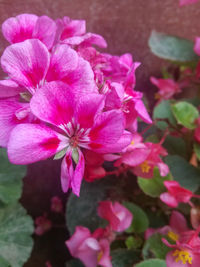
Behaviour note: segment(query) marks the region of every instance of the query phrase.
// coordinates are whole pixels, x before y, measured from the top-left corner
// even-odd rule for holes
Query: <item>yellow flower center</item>
[[[131,142],[131,145],[135,145],[133,144],[135,143],[133,139]]]
[[[157,100],[161,98],[160,97],[159,93],[155,93],[154,98],[155,99]]]
[[[180,250],[175,250],[173,254],[172,254],[175,258],[176,256],[175,261],[177,262],[182,261],[183,264],[190,263],[188,264],[192,264],[192,257],[189,253],[188,251]]]
[[[145,161],[141,164],[140,165],[141,169],[143,173],[148,173],[151,168],[151,166],[147,163],[149,162]]]
[[[179,238],[178,234],[174,233],[173,231],[169,231],[168,234],[167,234],[170,239],[174,241],[177,241]]]

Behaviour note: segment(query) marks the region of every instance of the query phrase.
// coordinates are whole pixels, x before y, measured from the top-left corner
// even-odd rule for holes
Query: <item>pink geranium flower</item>
[[[111,201],[103,201],[99,203],[98,210],[98,215],[102,218],[108,220],[111,228],[114,231],[118,232],[122,232],[128,228],[131,224],[133,219],[133,215],[132,214],[129,210],[119,203],[117,202],[112,203]]]
[[[13,43],[17,43],[22,42],[28,39],[38,39],[46,45],[48,49],[51,49],[53,45],[56,32],[56,23],[50,18],[46,16],[43,16],[39,17],[33,14],[21,14],[17,16],[9,18],[2,24],[2,32],[6,40],[12,44]]]
[[[122,113],[119,111],[102,112],[104,105],[104,96],[96,94],[86,94],[80,97],[79,92],[61,82],[52,82],[46,84],[44,87],[37,91],[31,100],[30,106],[33,114],[41,120],[55,127],[55,129],[42,125],[22,124],[15,127],[11,134],[8,146],[8,154],[11,162],[17,164],[29,164],[50,157],[55,154],[62,151],[62,156],[65,156],[62,162],[61,171],[61,179],[63,191],[67,192],[69,187],[72,187],[73,192],[79,196],[81,182],[84,172],[85,161],[81,149],[88,149],[98,153],[119,152],[130,143],[132,135],[124,134],[124,121]]]
[[[158,79],[154,77],[151,77],[150,79],[153,84],[158,87],[159,90],[157,94],[156,95],[156,99],[157,97],[160,101],[163,100],[171,99],[174,95],[180,93],[181,91],[181,89],[178,83],[171,79]]]
[[[182,233],[188,231],[189,229],[187,226],[187,222],[184,216],[180,213],[176,211],[172,211],[172,213],[170,219],[169,225],[156,229],[152,228],[148,228],[145,232],[145,239],[146,239],[150,238],[153,234],[158,233],[162,234],[163,235],[167,235],[171,240],[176,242],[181,237]]]
[[[112,265],[110,257],[110,247],[109,243],[107,239],[96,239],[87,228],[81,226],[77,226],[75,232],[69,240],[65,243],[69,250],[72,256],[79,259],[84,263],[86,267],[96,267],[97,265],[105,267],[112,267]]]
[[[176,181],[164,181],[164,184],[168,191],[168,192],[163,193],[160,195],[160,199],[166,204],[171,207],[177,207],[179,203],[190,203],[190,199],[194,196],[192,192],[191,191],[180,186],[178,182]]]

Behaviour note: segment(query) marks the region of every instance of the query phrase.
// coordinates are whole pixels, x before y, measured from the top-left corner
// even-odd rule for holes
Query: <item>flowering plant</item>
[[[33,232],[32,220],[18,201],[21,191],[21,178],[25,173],[24,165],[48,159],[61,161],[59,184],[66,196],[70,192],[66,207],[66,224],[70,235],[63,244],[66,255],[68,250],[75,259],[67,261],[67,266],[105,267],[132,266],[164,266],[171,267],[186,266],[197,267],[200,257],[200,244],[199,237],[200,225],[199,198],[200,173],[198,165],[200,160],[199,113],[199,99],[179,97],[184,91],[191,87],[199,88],[199,65],[198,60],[200,42],[197,37],[193,51],[193,44],[188,41],[153,32],[149,41],[152,52],[158,56],[174,61],[174,66],[163,70],[163,78],[150,77],[151,82],[158,88],[151,117],[149,113],[148,102],[144,101],[143,94],[135,89],[136,81],[136,71],[140,64],[134,61],[131,54],[113,55],[100,51],[108,45],[103,37],[94,33],[86,32],[85,20],[72,20],[68,16],[55,21],[46,16],[39,17],[32,14],[22,14],[5,21],[2,26],[3,35],[9,44],[1,56],[1,65],[6,77],[0,81],[0,138],[2,165],[0,184],[0,223],[7,234],[0,236],[5,245],[0,243],[0,262],[6,266],[22,266],[29,256],[32,248],[32,240],[30,236]],[[35,236],[43,236],[57,227],[49,212],[35,218]],[[51,212],[64,220],[64,210],[63,201],[55,195],[50,202]],[[5,224],[11,215],[16,217],[11,226]],[[8,248],[13,243],[16,254],[9,253]],[[191,227],[188,227],[185,216],[190,215]],[[17,228],[17,233],[13,237],[10,227]],[[46,266],[51,266],[51,259],[46,259]],[[173,47],[173,54],[168,47],[170,43]],[[3,173],[7,167],[8,175]]]

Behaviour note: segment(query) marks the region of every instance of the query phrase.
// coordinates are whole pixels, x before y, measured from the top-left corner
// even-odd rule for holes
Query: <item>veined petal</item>
[[[26,89],[19,87],[19,85],[15,82],[14,81],[7,79],[9,80],[0,80],[0,98],[4,98],[16,96],[21,92],[22,92]]]
[[[39,17],[36,23],[33,33],[33,38],[39,39],[42,42],[46,45],[48,49],[51,49],[53,45],[56,33],[56,24],[52,19],[47,16],[42,16],[40,17]]]
[[[46,84],[39,90],[37,90],[35,94],[32,98],[30,103],[31,109],[35,116],[42,120],[62,128],[65,127],[68,122],[71,121],[74,114],[74,94],[71,88],[67,85],[61,82],[51,82]]]
[[[10,138],[8,144],[8,156],[11,162],[15,164],[28,164],[49,158],[59,151],[65,148],[67,144],[67,138],[57,133],[50,128],[43,125],[32,124],[23,124],[17,125],[11,133]]]
[[[15,17],[8,18],[2,25],[2,31],[4,36],[7,41],[11,43],[15,43],[22,42],[27,39],[31,39],[32,38],[32,34],[38,18],[39,17],[33,14],[22,14]]]
[[[100,153],[109,153],[107,147],[107,146],[110,148],[112,144],[114,150],[114,147],[117,143],[122,135],[124,131],[124,119],[123,115],[121,111],[113,110],[114,111],[110,111],[102,113],[101,115],[97,116],[94,127],[91,130],[89,134],[90,142],[89,149],[93,150]]]
[[[11,99],[6,99],[0,100],[0,142],[0,146],[6,147],[9,139],[10,134],[14,127],[20,123],[28,121],[26,117],[22,119],[21,120],[16,117],[16,113],[19,109],[23,108],[26,104],[20,103],[14,98],[9,98]]]
[[[49,66],[49,53],[46,47],[43,43],[36,39],[31,39],[20,43],[13,44],[6,48],[1,58],[1,64],[4,71],[8,73],[10,77],[20,85],[25,87],[29,89],[32,94],[35,90],[43,81]]]
[[[78,65],[78,55],[76,51],[72,49],[67,45],[58,45],[53,52],[51,56],[50,65],[46,78],[47,81],[53,81],[60,80],[64,77],[68,75],[68,73],[76,69]]]

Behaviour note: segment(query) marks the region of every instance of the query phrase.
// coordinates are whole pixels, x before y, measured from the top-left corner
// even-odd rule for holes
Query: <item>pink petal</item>
[[[143,148],[139,149],[141,148],[136,149],[138,148],[134,149],[133,150],[126,153],[122,155],[121,162],[122,162],[130,166],[136,166],[144,162],[147,158],[149,154],[149,150],[147,148]]]
[[[152,121],[148,113],[144,104],[141,100],[137,100],[135,104],[135,109],[138,113],[138,115],[141,119],[147,123],[152,123]]]
[[[168,165],[164,164],[166,163],[159,162],[161,163],[157,163],[157,165],[159,169],[160,175],[164,177],[169,173],[169,169]]]
[[[80,193],[81,183],[83,178],[85,167],[85,162],[84,157],[80,149],[78,149],[78,151],[79,159],[74,171],[73,178],[71,184],[72,189],[73,193],[77,195],[78,197]]]
[[[39,17],[36,23],[33,33],[33,38],[38,39],[46,45],[48,49],[51,49],[53,45],[55,37],[56,31],[56,24],[52,19],[47,16],[42,16],[40,17]]]
[[[62,149],[67,145],[61,142],[63,138],[58,134],[54,131],[43,125],[31,124],[27,124],[23,124],[17,125],[11,133],[10,138],[8,144],[8,156],[10,160],[13,164],[28,164],[49,158]]]
[[[85,20],[72,20],[70,21],[68,17],[64,17],[63,19],[64,20],[59,22],[63,24],[64,30],[62,32],[60,39],[63,40],[73,36],[83,35],[86,31],[86,24]]]
[[[35,94],[32,98],[30,104],[32,112],[40,119],[47,122],[57,126],[65,125],[71,120],[74,113],[74,99],[75,97],[73,92],[69,86],[61,82],[51,82],[46,84],[39,90],[37,90]]]
[[[175,229],[177,233],[180,233],[181,235],[181,232],[188,231],[187,222],[185,218],[180,212],[176,211],[172,211],[172,214],[170,218],[170,226],[172,229],[173,230]]]
[[[21,120],[16,117],[16,112],[20,109],[26,105],[27,104],[20,103],[15,99],[9,99],[7,100],[0,100],[0,142],[0,146],[6,147],[9,139],[10,134],[14,127],[20,123],[25,122],[26,122],[27,118],[21,119]]]
[[[104,107],[104,101],[105,97],[103,95],[95,94],[85,94],[85,95],[81,97],[77,104],[76,108],[75,117],[77,121],[81,128],[90,128],[93,126],[96,115],[102,111]]]
[[[167,193],[163,193],[160,195],[160,199],[166,204],[171,207],[175,207],[174,208],[178,206],[178,203],[175,197],[166,192]]]
[[[179,0],[179,5],[182,6],[196,3],[200,0]],[[187,266],[186,265],[186,267],[187,267]]]
[[[122,135],[124,131],[124,118],[122,112],[114,110],[112,111],[104,112],[96,118],[96,121],[94,126],[91,130],[89,134],[90,140],[91,141],[90,145],[90,149],[100,153],[111,153],[110,149],[112,144],[112,152],[116,150],[118,150],[118,145],[117,143]]]
[[[57,45],[51,56],[50,65],[47,75],[46,80],[49,81],[53,81],[60,80],[66,76],[68,75],[68,73],[76,69],[78,65],[78,55],[75,50],[71,49],[69,46],[65,45]]]
[[[133,218],[133,216],[131,212],[125,207],[119,203],[118,202],[114,202],[116,203],[113,203],[113,208],[114,212],[120,221],[120,223],[115,231],[120,232],[122,232],[129,228],[132,222]]]
[[[24,91],[24,88],[19,87],[17,83],[11,80],[0,80],[0,98],[4,98],[8,97],[17,96],[20,92]]]
[[[45,45],[38,40],[34,39],[30,39],[25,41],[21,43],[13,44],[6,48],[1,58],[1,62],[3,70],[8,73],[10,77],[20,85],[29,88],[30,92],[34,93],[35,89],[42,83],[45,77],[49,64],[49,53]]]
[[[195,39],[195,43],[194,50],[197,55],[200,56],[200,37],[196,37]]]
[[[8,18],[2,25],[2,31],[5,38],[7,40],[11,43],[15,43],[22,42],[27,39],[31,39],[32,38],[32,34],[38,18],[36,15],[30,14],[21,14],[20,16]]]
[[[101,251],[103,254],[99,262],[97,263],[101,266],[106,267],[111,267],[113,266],[111,262],[110,251],[110,245],[108,240],[106,239],[101,239],[99,242],[99,243],[101,247]]]

